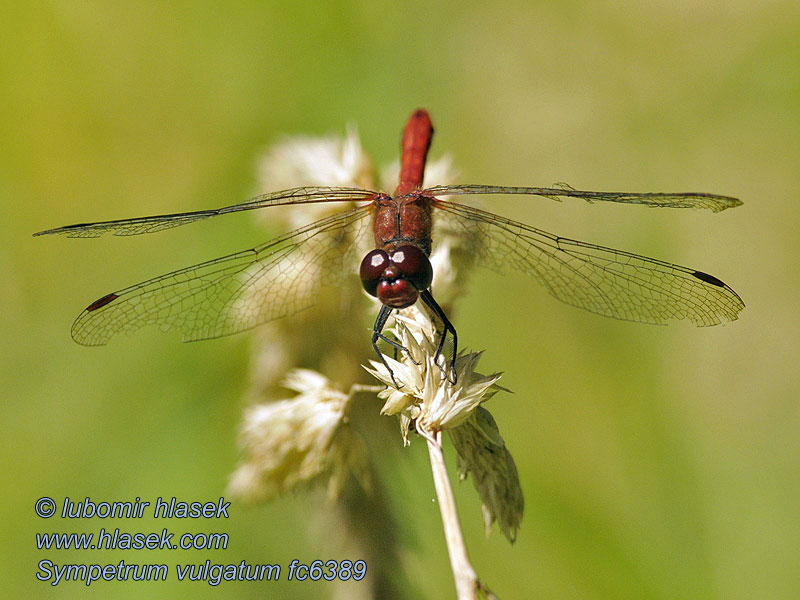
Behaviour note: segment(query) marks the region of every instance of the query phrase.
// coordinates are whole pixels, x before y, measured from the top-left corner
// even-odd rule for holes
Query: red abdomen
[[[425,164],[433,133],[433,126],[427,111],[419,109],[411,115],[405,128],[402,141],[402,152],[400,180],[394,196],[405,194],[420,188],[423,181]]]

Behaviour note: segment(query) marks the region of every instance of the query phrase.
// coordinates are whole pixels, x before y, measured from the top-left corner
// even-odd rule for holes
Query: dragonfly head
[[[430,288],[433,274],[430,262],[422,250],[411,244],[397,247],[389,253],[382,249],[371,250],[363,259],[360,268],[360,276],[365,290],[371,295],[378,298],[383,304],[393,308],[405,308],[415,303],[420,292]]]

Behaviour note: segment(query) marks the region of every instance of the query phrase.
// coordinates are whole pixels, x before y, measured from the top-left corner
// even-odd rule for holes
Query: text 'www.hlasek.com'
[[[254,563],[246,561],[224,563],[211,559],[166,563],[136,561],[133,557],[103,564],[87,561],[67,563],[57,559],[58,554],[74,556],[75,551],[115,550],[120,551],[199,551],[216,552],[228,550],[229,534],[223,531],[174,531],[166,527],[149,531],[129,531],[113,526],[115,520],[144,519],[179,519],[196,526],[198,522],[219,524],[229,517],[230,502],[221,497],[217,501],[201,502],[186,502],[174,498],[165,499],[160,497],[151,502],[136,498],[132,501],[95,502],[88,498],[77,501],[66,497],[60,506],[50,497],[41,497],[35,503],[35,514],[44,519],[53,517],[89,523],[101,520],[105,525],[91,531],[77,532],[58,531],[36,532],[35,537],[37,550],[52,554],[38,561],[35,575],[38,580],[54,586],[70,583],[90,586],[99,582],[151,582],[171,580],[206,583],[215,586],[231,581],[265,582],[278,581],[360,581],[366,576],[367,566],[365,560],[302,560],[295,558],[272,564]]]

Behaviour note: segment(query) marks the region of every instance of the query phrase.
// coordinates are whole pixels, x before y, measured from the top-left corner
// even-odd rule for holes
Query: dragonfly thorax
[[[422,250],[426,255],[430,255],[432,242],[431,237],[433,219],[432,215],[434,198],[419,191],[417,191],[398,196],[392,197],[385,195],[378,196],[374,202],[373,224],[375,247],[390,250],[394,245],[403,241],[413,244]]]

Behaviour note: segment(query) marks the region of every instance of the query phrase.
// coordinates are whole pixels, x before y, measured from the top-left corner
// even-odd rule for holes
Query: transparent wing
[[[673,319],[688,319],[700,326],[709,326],[736,319],[745,304],[731,288],[715,277],[693,269],[626,252],[556,236],[541,230],[466,205],[436,200],[437,219],[445,219],[447,227],[460,231],[479,263],[497,271],[516,270],[532,276],[560,301],[603,315],[624,320],[661,324]]]
[[[63,234],[69,237],[98,237],[109,232],[119,236],[137,235],[156,232],[215,216],[236,212],[257,209],[270,206],[339,201],[358,201],[374,196],[375,192],[357,188],[335,187],[300,187],[256,196],[245,202],[217,209],[134,218],[65,226],[38,232],[34,236],[54,234]]]
[[[590,202],[603,201],[643,205],[653,207],[688,208],[705,208],[717,212],[741,205],[742,201],[736,198],[706,193],[641,193],[584,191],[576,190],[565,184],[559,184],[559,187],[548,188],[471,185],[446,185],[429,188],[423,191],[435,196],[477,194],[501,194],[536,195],[558,200],[563,197],[577,197]]]
[[[359,240],[368,228],[372,205],[365,205],[315,222],[256,247],[160,276],[105,296],[93,303],[79,315],[72,327],[72,338],[83,345],[104,345],[116,333],[133,331],[147,325],[157,325],[162,331],[179,330],[184,341],[221,337],[248,329],[265,322],[309,308],[330,286],[341,285],[343,274],[349,269],[355,273],[359,258],[355,256]]]

